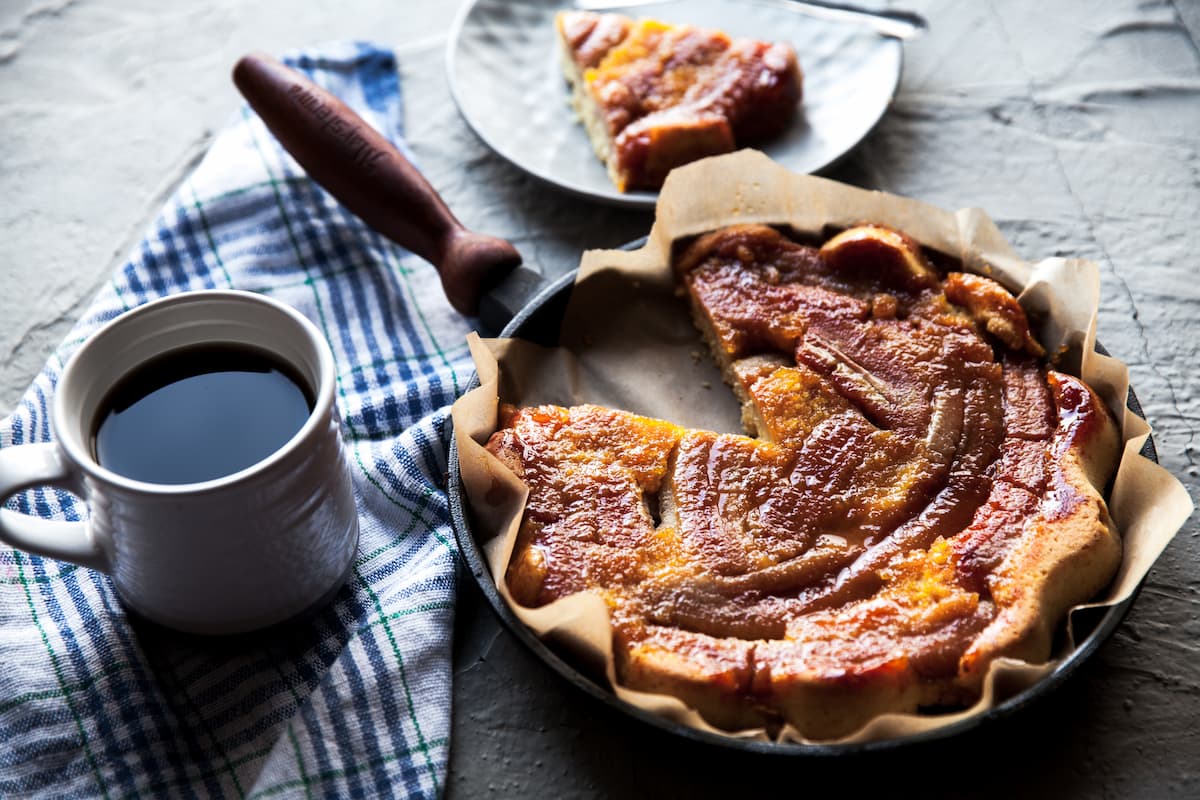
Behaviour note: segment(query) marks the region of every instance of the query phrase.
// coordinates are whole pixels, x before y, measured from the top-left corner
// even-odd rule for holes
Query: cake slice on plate
[[[722,32],[649,20],[635,20],[616,14],[574,11],[560,13],[556,19],[564,72],[572,87],[572,103],[617,188],[622,191],[659,188],[670,169],[706,156],[723,153],[779,135],[790,123],[802,95],[802,75],[791,45],[732,38]]]

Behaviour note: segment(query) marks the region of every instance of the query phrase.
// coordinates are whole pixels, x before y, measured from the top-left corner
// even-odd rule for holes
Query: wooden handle
[[[304,167],[308,174],[362,220],[388,238],[430,262],[438,269],[447,299],[460,314],[475,315],[482,295],[519,264],[522,257],[508,241],[466,230],[427,181],[403,155],[350,108],[299,73],[267,55],[250,54],[237,61],[232,78],[241,93],[288,152]]]

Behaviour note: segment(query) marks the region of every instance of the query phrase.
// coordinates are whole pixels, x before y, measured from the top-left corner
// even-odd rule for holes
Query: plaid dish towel
[[[0,796],[100,797],[437,796],[445,785],[450,709],[450,658],[456,575],[456,551],[442,482],[448,439],[448,407],[473,373],[464,338],[470,326],[448,306],[433,268],[369,230],[302,174],[252,112],[243,107],[26,393],[17,411],[0,425],[0,447],[48,440],[51,394],[65,361],[86,336],[123,311],[163,295],[203,288],[234,288],[267,294],[300,310],[321,328],[335,353],[339,405],[360,518],[361,540],[350,580],[326,609],[301,630],[250,637],[252,641],[194,639],[152,628],[129,618],[104,574],[0,547]],[[393,54],[367,45],[343,45],[286,59],[350,105],[394,142],[400,141],[402,104]],[[46,517],[77,519],[87,510],[67,493],[35,489],[10,501],[9,508]]]

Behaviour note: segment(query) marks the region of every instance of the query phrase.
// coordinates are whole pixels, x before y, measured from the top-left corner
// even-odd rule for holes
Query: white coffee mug
[[[127,606],[147,619],[179,630],[208,634],[240,633],[284,621],[333,596],[349,573],[357,546],[358,523],[348,464],[343,451],[334,394],[334,362],[327,343],[313,323],[288,306],[260,295],[237,291],[198,291],[175,295],[143,305],[115,319],[87,340],[67,363],[56,388],[51,419],[54,441],[0,449],[0,502],[29,487],[48,485],[70,490],[85,499],[91,514],[86,522],[51,521],[0,509],[0,541],[20,549],[104,571]],[[121,378],[148,361],[178,348],[221,343],[262,348],[291,367],[310,387],[316,403],[306,422],[284,446],[256,464],[223,477],[191,484],[156,484],[127,478],[99,464],[90,445],[94,423],[107,394]]]

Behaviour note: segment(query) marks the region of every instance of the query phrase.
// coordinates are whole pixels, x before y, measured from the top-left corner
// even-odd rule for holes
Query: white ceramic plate
[[[657,192],[618,192],[569,105],[569,90],[560,66],[553,20],[557,11],[572,7],[569,0],[477,0],[463,8],[451,33],[447,62],[450,88],[462,114],[481,139],[500,155],[527,173],[576,194],[621,206],[649,208],[656,202]],[[720,29],[734,36],[789,42],[796,48],[804,76],[802,108],[784,135],[760,147],[772,158],[798,173],[812,173],[831,166],[867,135],[885,112],[898,86],[902,61],[902,43],[853,24],[817,19],[786,7],[786,3],[749,0],[679,0],[623,10],[627,15]]]

